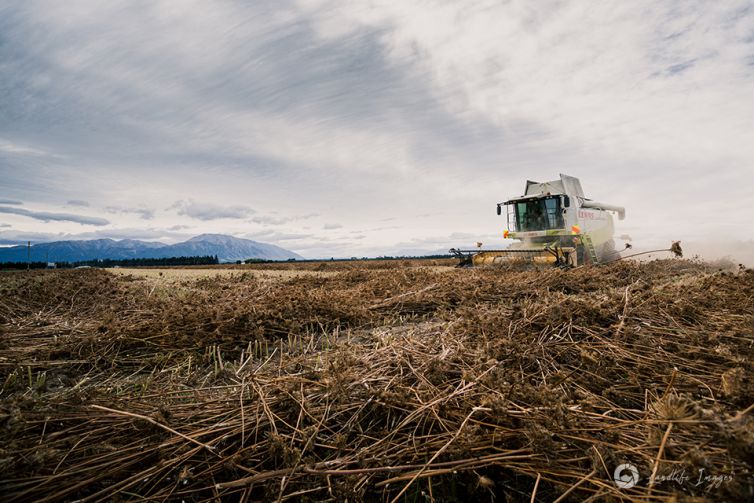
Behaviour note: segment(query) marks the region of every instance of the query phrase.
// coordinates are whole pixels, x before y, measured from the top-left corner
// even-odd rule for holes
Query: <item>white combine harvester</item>
[[[506,238],[520,240],[507,248],[496,250],[465,250],[451,249],[450,251],[461,259],[461,266],[502,265],[517,263],[544,265],[548,264],[565,267],[609,262],[621,258],[615,247],[613,213],[621,220],[625,218],[625,209],[619,206],[598,202],[585,198],[579,179],[561,174],[559,180],[540,183],[527,180],[525,195],[497,204],[497,213],[501,216],[505,207],[508,227],[502,235]]]

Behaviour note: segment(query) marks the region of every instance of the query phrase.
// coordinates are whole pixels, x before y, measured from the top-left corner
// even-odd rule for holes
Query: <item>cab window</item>
[[[560,197],[550,197],[546,198],[523,201],[515,203],[516,223],[517,230],[525,232],[530,231],[537,231],[553,229],[562,229],[564,224]]]

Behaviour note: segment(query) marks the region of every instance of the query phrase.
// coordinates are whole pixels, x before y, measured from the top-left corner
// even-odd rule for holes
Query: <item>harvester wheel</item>
[[[473,261],[472,256],[467,256],[461,257],[459,263],[454,267],[458,268],[472,268],[473,266]]]

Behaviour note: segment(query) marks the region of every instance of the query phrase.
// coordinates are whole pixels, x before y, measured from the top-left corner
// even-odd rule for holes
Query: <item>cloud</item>
[[[450,240],[463,240],[476,239],[476,235],[472,233],[462,232],[453,232],[449,237]]]
[[[134,213],[140,216],[140,218],[148,220],[154,218],[155,213],[155,209],[141,208],[135,208],[137,209],[132,209],[125,211],[129,213]]]
[[[22,155],[43,156],[48,154],[47,152],[34,148],[22,145],[15,144],[9,141],[0,138],[0,153]]]
[[[34,232],[12,231],[0,231],[0,245],[25,245],[29,240],[33,243],[56,241],[60,238],[61,234]]]
[[[380,227],[376,227],[368,229],[366,230],[372,232],[376,232],[388,230],[393,230],[400,229],[400,227],[398,226],[384,226]]]
[[[278,217],[267,215],[260,215],[260,216],[251,217],[250,221],[256,223],[263,225],[280,225],[289,222],[293,220],[292,218],[282,217]]]
[[[104,226],[110,223],[107,219],[64,213],[60,213],[33,211],[20,208],[4,207],[0,207],[0,213],[14,214],[24,216],[46,222],[54,221],[61,222],[65,221],[78,223],[84,225]]]
[[[338,12],[357,23],[390,28],[386,33],[395,60],[410,59],[427,68],[434,90],[451,98],[445,103],[454,114],[470,112],[494,122],[511,132],[524,126],[542,140],[559,138],[591,148],[612,149],[619,145],[622,155],[649,154],[673,161],[690,155],[689,150],[706,159],[719,157],[722,151],[730,158],[751,159],[752,149],[744,124],[752,124],[749,112],[737,104],[752,101],[752,67],[745,62],[752,49],[750,35],[754,11],[747,2],[731,2],[725,6],[700,2],[603,2],[596,8],[581,2],[541,2],[530,5],[517,2],[486,4],[433,1],[407,4],[380,0],[372,10],[353,3]]]
[[[171,243],[183,241],[193,236],[189,234],[174,232],[169,229],[139,228],[116,228],[74,233],[62,232],[34,232],[15,230],[0,231],[0,244],[25,244],[28,240],[36,243],[68,240],[84,240],[108,238],[117,240],[126,239],[133,239]]]
[[[177,209],[177,214],[204,221],[223,219],[242,219],[248,217],[256,211],[247,206],[241,205],[236,205],[226,206],[209,203],[201,203],[191,200],[185,201],[181,200],[173,204],[169,209]]]
[[[325,230],[332,230],[339,229],[343,227],[343,225],[336,223],[325,223],[322,228]]]
[[[296,240],[309,239],[315,236],[311,234],[281,232],[270,230],[244,234],[248,239],[259,240],[271,242]]]
[[[251,222],[266,226],[271,225],[281,225],[296,221],[305,220],[317,217],[319,213],[310,213],[308,214],[289,216],[261,215],[254,216],[250,220]]]
[[[80,233],[72,233],[68,234],[66,239],[97,239],[101,238],[122,239],[133,239],[153,241],[162,241],[162,240],[174,242],[184,240],[193,237],[189,234],[172,231],[168,229],[152,228],[132,227],[128,228],[106,229]]]
[[[78,200],[74,199],[75,200],[68,200],[66,204],[70,206],[90,207],[90,203],[86,201],[82,200]]]
[[[23,203],[22,201],[7,199],[0,198],[0,204],[5,205],[22,205]]]
[[[0,228],[10,228],[11,226],[10,224],[2,223],[0,223]]]
[[[106,211],[110,213],[133,214],[137,215],[142,219],[149,220],[153,219],[155,214],[155,210],[153,209],[141,207],[133,208],[129,208],[114,206],[106,206]]]

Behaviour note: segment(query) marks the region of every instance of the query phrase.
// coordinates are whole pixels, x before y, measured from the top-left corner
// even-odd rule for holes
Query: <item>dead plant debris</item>
[[[734,501],[754,498],[754,365],[754,271],[725,272],[692,260],[665,260],[645,263],[624,261],[607,266],[565,271],[456,270],[418,267],[409,261],[389,268],[322,265],[336,273],[270,280],[250,273],[160,282],[93,269],[0,274],[0,491],[6,501],[210,501],[223,500],[442,501],[493,500]],[[637,485],[620,488],[615,482],[617,466],[630,463],[640,475]]]

